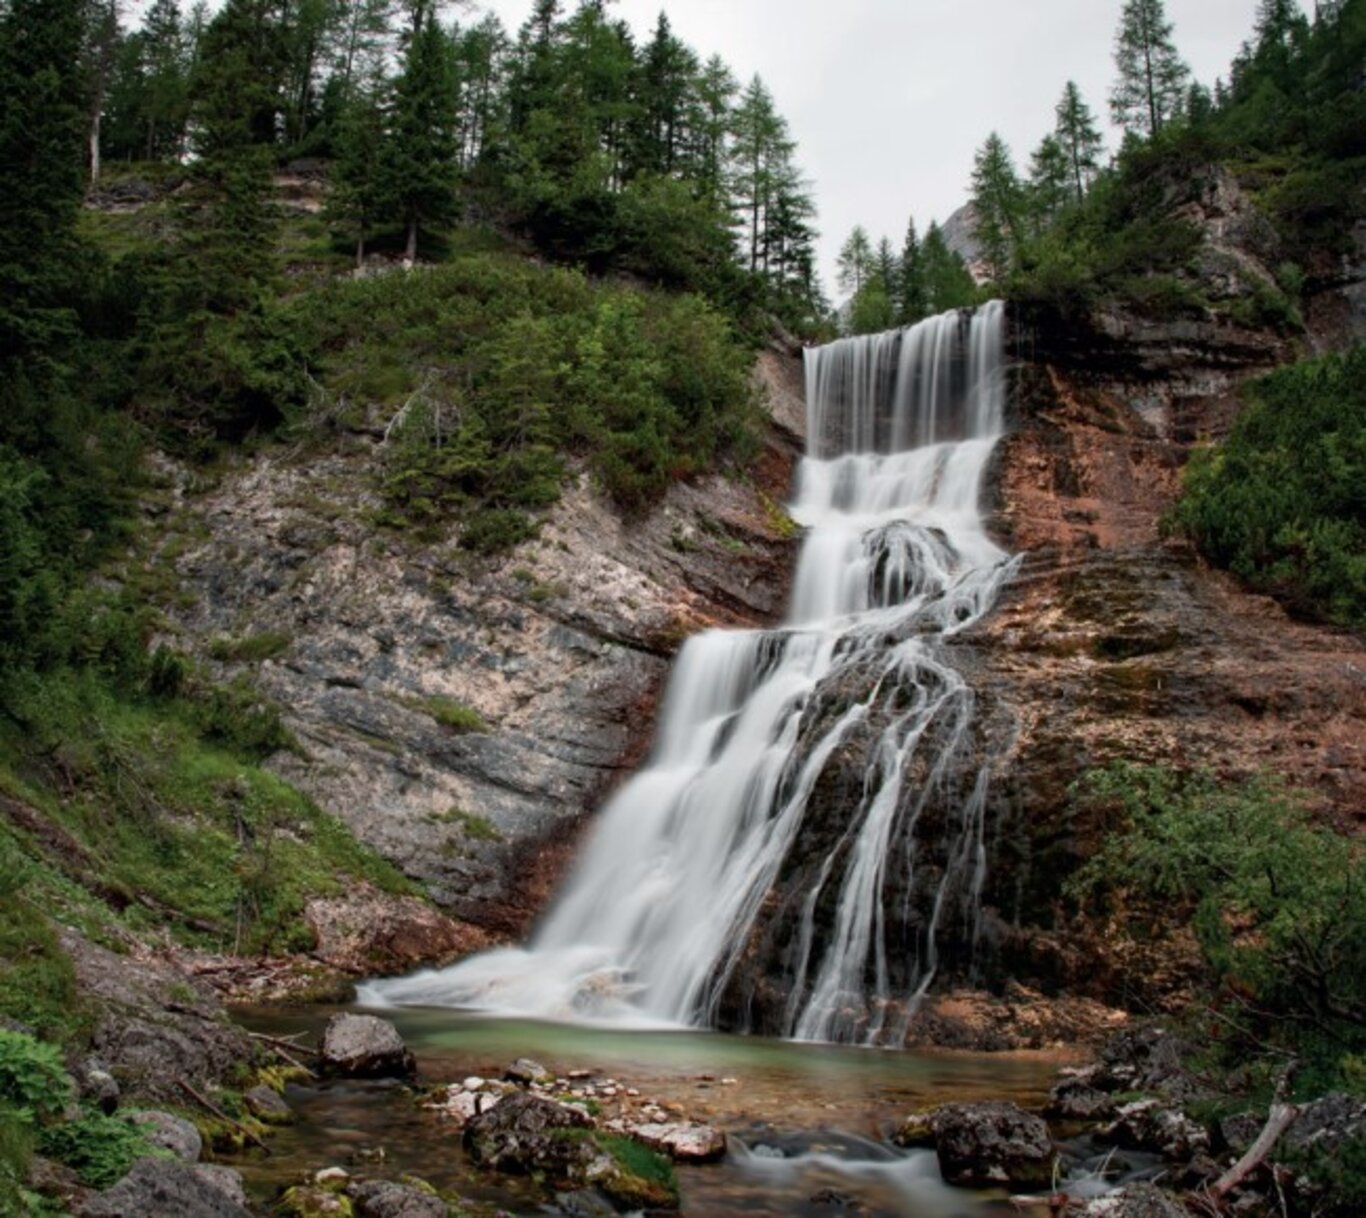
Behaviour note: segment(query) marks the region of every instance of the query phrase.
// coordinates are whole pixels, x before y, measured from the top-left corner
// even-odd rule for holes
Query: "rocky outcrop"
[[[90,1048],[117,1081],[123,1096],[184,1104],[183,1082],[205,1090],[254,1057],[251,1041],[229,1021],[212,989],[166,960],[141,950],[135,957],[117,955],[70,930],[60,932],[61,945],[73,962],[77,986],[95,1016]]]
[[[344,821],[361,839],[421,882],[445,910],[498,936],[517,936],[544,906],[576,847],[577,827],[644,753],[669,660],[683,639],[706,626],[769,623],[786,601],[793,529],[776,503],[787,495],[800,420],[790,358],[770,352],[758,374],[786,414],[750,471],[753,485],[714,476],[678,486],[644,519],[625,520],[582,481],[569,487],[533,541],[500,558],[484,559],[457,548],[455,530],[418,533],[376,527],[382,428],[339,435],[332,451],[301,458],[280,451],[246,460],[211,485],[186,468],[163,462],[158,532],[166,538],[161,558],[180,590],[169,610],[176,644],[208,657],[224,680],[248,673],[282,709],[300,748],[273,758],[272,767]],[[374,968],[407,968],[414,944],[395,942]],[[481,945],[469,938],[417,945],[438,958]]]
[[[207,1174],[201,1168],[172,1159],[140,1159],[126,1177],[113,1187],[93,1196],[77,1207],[78,1218],[149,1218],[160,1215],[174,1215],[178,1218],[248,1218],[248,1210],[233,1194],[240,1195],[240,1178],[235,1191],[227,1177]]]

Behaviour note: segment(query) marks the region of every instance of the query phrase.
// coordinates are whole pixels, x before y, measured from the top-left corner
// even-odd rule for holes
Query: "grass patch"
[[[418,699],[405,699],[405,704],[427,715],[443,726],[460,733],[486,733],[490,731],[489,726],[475,710],[452,698],[441,696],[431,696]]]
[[[4,786],[71,843],[59,858],[37,843],[19,843],[47,869],[111,902],[119,920],[135,928],[166,928],[186,942],[244,952],[303,950],[313,946],[300,914],[309,897],[343,892],[360,879],[389,892],[413,893],[413,886],[305,796],[257,764],[275,742],[259,721],[266,711],[237,701],[242,695],[216,688],[166,699],[121,696],[94,673],[61,673],[32,686],[13,708],[23,730],[0,731],[0,770]],[[22,896],[3,898],[16,913],[0,932],[0,950],[14,951],[14,965],[0,977],[0,1001],[22,1018],[24,1004],[60,1023],[71,1006],[69,973],[36,911],[26,915]],[[44,951],[19,950],[20,943],[50,945]]]
[[[291,636],[283,632],[266,631],[235,639],[222,637],[213,640],[208,647],[209,654],[214,660],[225,663],[257,663],[278,657],[287,651],[292,642]]]
[[[454,826],[460,828],[465,837],[470,840],[490,842],[500,842],[504,839],[500,831],[484,816],[465,811],[457,806],[452,806],[449,810],[443,813],[430,814],[427,818],[430,823]]]

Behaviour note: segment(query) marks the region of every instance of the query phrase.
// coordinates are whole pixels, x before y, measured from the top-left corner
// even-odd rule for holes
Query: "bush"
[[[627,509],[645,509],[675,480],[710,470],[727,456],[743,457],[755,442],[757,411],[749,380],[750,353],[726,320],[699,296],[674,296],[590,281],[576,271],[536,268],[506,256],[477,255],[411,275],[334,284],[298,304],[308,343],[322,352],[325,393],[333,400],[360,400],[383,414],[388,431],[382,488],[393,520],[431,528],[459,524],[462,546],[481,554],[506,549],[536,535],[533,513],[557,502],[573,457],[585,463],[605,492]]]
[[[1226,442],[1195,453],[1186,471],[1183,494],[1167,524],[1189,536],[1210,560],[1229,569],[1255,589],[1280,597],[1294,613],[1358,628],[1366,624],[1366,347],[1358,347],[1350,354],[1309,361],[1276,372],[1250,388],[1250,400]]]
[[[1074,788],[1072,798],[1082,809],[1102,815],[1108,829],[1103,848],[1069,883],[1068,891],[1080,900],[1145,909],[1163,922],[1189,920],[1201,947],[1225,1027],[1239,1029],[1229,1038],[1242,1048],[1274,1041],[1293,1047],[1323,1074],[1343,1076],[1366,1043],[1366,890],[1360,859],[1351,841],[1310,822],[1297,798],[1270,778],[1225,785],[1207,773],[1183,774],[1164,767],[1120,765],[1091,773]]]
[[[72,1099],[72,1082],[65,1070],[60,1052],[55,1046],[41,1042],[26,1034],[0,1029],[0,1105],[6,1105],[32,1123],[44,1122],[59,1116]]]
[[[76,1120],[42,1129],[38,1139],[38,1147],[42,1153],[74,1169],[84,1184],[95,1189],[108,1189],[124,1177],[137,1159],[158,1154],[168,1158],[168,1152],[158,1151],[149,1145],[142,1132],[127,1120],[89,1111]]]

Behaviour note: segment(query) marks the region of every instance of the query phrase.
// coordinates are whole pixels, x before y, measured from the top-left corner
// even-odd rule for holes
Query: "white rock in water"
[[[480,1090],[485,1084],[485,1080],[477,1076],[466,1077],[462,1084],[465,1091],[472,1092]]]
[[[314,1183],[318,1185],[326,1185],[330,1183],[340,1183],[350,1180],[350,1175],[344,1168],[334,1166],[321,1169],[314,1174]]]
[[[656,1124],[634,1126],[629,1131],[633,1138],[649,1148],[671,1157],[674,1161],[684,1163],[703,1163],[715,1161],[725,1155],[726,1139],[724,1133],[710,1126],[690,1123]]]

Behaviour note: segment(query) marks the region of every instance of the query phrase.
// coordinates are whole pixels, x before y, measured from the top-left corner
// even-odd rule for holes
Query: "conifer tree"
[[[837,286],[847,295],[853,297],[860,293],[870,277],[873,259],[872,243],[867,232],[860,224],[854,228],[846,239],[839,252],[837,266]]]
[[[343,103],[335,145],[335,156],[332,169],[332,187],[327,200],[327,217],[354,242],[357,268],[364,266],[367,240],[381,218],[392,214],[397,204],[385,194],[390,183],[385,173],[384,145],[388,135],[383,107],[384,81],[377,74],[367,89],[355,89]]]
[[[1067,160],[1076,201],[1080,203],[1099,169],[1103,140],[1092,113],[1083,99],[1075,82],[1069,81],[1055,111],[1056,118],[1055,135]]]
[[[281,102],[279,92],[281,39],[279,12],[272,0],[229,0],[205,30],[192,90],[195,162],[195,175],[200,187],[188,225],[196,277],[195,292],[212,312],[234,313],[256,304],[260,288],[274,275],[273,249],[278,218],[271,200],[271,170]]]
[[[1117,34],[1114,56],[1119,75],[1110,98],[1113,121],[1130,133],[1150,137],[1157,135],[1179,112],[1190,73],[1177,51],[1173,39],[1173,26],[1166,16],[1163,0],[1126,0]]]
[[[184,35],[181,26],[178,0],[157,0],[148,11],[141,33],[142,57],[145,74],[144,107],[141,121],[146,136],[142,154],[148,160],[177,158],[182,150],[188,111],[189,66]]]
[[[22,383],[40,380],[54,345],[73,325],[71,280],[77,260],[75,227],[82,197],[81,144],[85,121],[85,94],[79,66],[84,30],[81,0],[9,0],[0,10],[0,284],[0,438],[7,438],[21,415],[15,399]]]
[[[688,125],[691,131],[693,144],[691,159],[698,197],[714,206],[720,206],[726,185],[727,139],[731,129],[733,101],[738,90],[738,83],[728,67],[719,57],[714,55],[704,64],[698,77]]]
[[[458,171],[454,103],[456,87],[453,49],[449,38],[430,14],[408,44],[403,70],[395,85],[392,130],[385,155],[386,195],[393,199],[406,232],[405,261],[410,264],[416,260],[420,230],[424,227],[449,223],[455,218]]]
[[[777,113],[772,96],[760,78],[755,75],[733,115],[732,174],[732,204],[745,231],[744,244],[751,272],[768,271],[765,256],[772,246],[766,227],[781,185],[790,172],[795,145],[790,138],[785,120]]]
[[[1072,197],[1072,164],[1059,138],[1054,133],[1046,136],[1032,155],[1028,193],[1029,211],[1033,233],[1036,236],[1053,223]]]
[[[921,257],[926,295],[927,312],[935,314],[972,304],[977,292],[972,277],[961,256],[949,248],[937,223],[932,223],[927,231],[921,246]]]
[[[1021,235],[1024,201],[1023,192],[1007,146],[998,134],[993,132],[976,155],[972,180],[972,199],[974,214],[974,236],[979,245],[990,276],[999,281],[1008,273]]]
[[[899,309],[897,319],[900,324],[907,325],[920,321],[928,315],[928,309],[923,254],[914,219],[908,221],[907,231],[902,248],[899,267],[899,286],[897,297]]]

